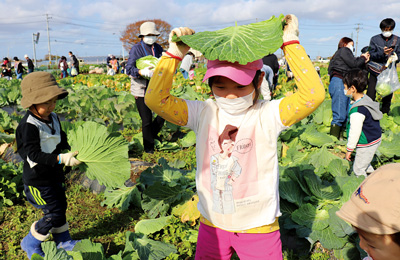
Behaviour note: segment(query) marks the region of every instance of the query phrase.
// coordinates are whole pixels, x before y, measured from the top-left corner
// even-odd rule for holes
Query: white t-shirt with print
[[[198,209],[203,216],[216,226],[222,229],[234,231],[240,231],[271,224],[281,215],[279,205],[279,181],[277,147],[277,139],[282,130],[288,128],[282,124],[279,114],[279,106],[280,100],[266,101],[259,101],[245,112],[239,115],[231,115],[219,109],[215,101],[210,99],[204,102],[186,100],[188,107],[188,122],[186,126],[196,132],[196,151],[197,163],[196,182],[199,199]],[[241,172],[233,182],[226,181],[224,191],[218,190],[213,183],[212,166],[210,161],[221,153],[221,148],[217,140],[227,124],[238,127],[238,129],[232,154],[239,165],[235,168],[240,168]],[[225,207],[225,211],[215,210]]]

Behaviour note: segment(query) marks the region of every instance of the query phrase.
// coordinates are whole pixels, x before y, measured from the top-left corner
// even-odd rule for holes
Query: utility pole
[[[36,34],[34,32],[32,37],[33,42],[34,58],[35,63],[35,67],[37,67],[36,49],[35,45],[39,43],[38,42],[40,34],[38,31]]]
[[[355,53],[357,57],[358,45],[358,41],[359,31],[362,29],[364,29],[359,26],[363,24],[359,23],[355,24],[357,25],[357,28],[355,28],[357,33],[356,46],[356,50],[355,48],[356,52]]]
[[[33,43],[33,51],[34,55],[35,67],[37,68],[36,54],[35,41],[35,36],[34,32],[32,37]]]
[[[49,26],[49,19],[50,19],[52,18],[47,15],[49,14],[46,14],[47,31],[48,43],[48,55],[49,63],[49,67],[50,69],[51,61],[51,52],[50,41]]]

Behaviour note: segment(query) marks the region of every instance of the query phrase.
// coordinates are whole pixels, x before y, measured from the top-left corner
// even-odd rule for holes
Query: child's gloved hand
[[[80,164],[82,162],[78,160],[74,157],[78,154],[77,150],[76,152],[72,152],[61,154],[59,154],[59,163],[68,166],[76,166]]]
[[[175,34],[178,38],[179,37],[183,35],[191,35],[195,33],[195,31],[187,27],[182,27],[178,28],[174,28],[171,32],[169,36],[169,47],[166,54],[172,57],[173,56],[178,57],[182,59],[186,54],[190,48],[190,47],[181,41],[177,42],[172,42],[172,38]]]
[[[284,43],[290,43],[288,42],[297,41],[298,43],[299,39],[298,37],[299,33],[298,20],[296,16],[292,14],[290,14],[285,16],[284,20],[286,23],[283,30],[283,45],[287,45]]]

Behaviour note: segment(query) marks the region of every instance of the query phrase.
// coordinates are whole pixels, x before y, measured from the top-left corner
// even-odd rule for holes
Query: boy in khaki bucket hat
[[[364,260],[389,260],[400,259],[400,163],[393,163],[382,166],[376,170],[366,178],[352,195],[349,201],[346,202],[336,214],[354,227],[359,235],[360,241],[360,247],[367,252],[369,256]]]
[[[76,166],[81,162],[75,158],[76,152],[62,153],[63,150],[70,150],[66,134],[62,129],[59,118],[53,111],[58,100],[66,97],[69,93],[64,89],[59,87],[54,76],[47,72],[33,72],[26,76],[21,83],[22,96],[21,105],[28,110],[20,122],[16,130],[17,151],[24,160],[23,173],[24,191],[28,201],[35,207],[43,210],[43,218],[33,223],[28,234],[21,242],[21,248],[26,252],[29,259],[35,254],[44,255],[40,244],[47,239],[51,233],[58,247],[71,251],[78,241],[71,238],[66,220],[67,202],[64,187],[64,166]]]

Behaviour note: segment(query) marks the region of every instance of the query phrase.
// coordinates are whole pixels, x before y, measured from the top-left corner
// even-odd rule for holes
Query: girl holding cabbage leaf
[[[279,206],[279,180],[277,146],[277,138],[281,132],[310,114],[324,101],[325,93],[322,83],[303,47],[299,43],[297,18],[293,15],[288,15],[284,18],[286,24],[283,29],[283,38],[278,37],[278,47],[283,41],[282,48],[295,76],[298,89],[296,93],[279,100],[259,100],[260,88],[264,74],[261,70],[263,65],[262,58],[266,52],[257,59],[243,64],[216,59],[211,59],[202,52],[208,60],[207,69],[204,79],[208,81],[215,98],[204,101],[193,101],[174,97],[169,93],[177,66],[190,48],[182,42],[172,42],[173,36],[184,36],[197,37],[205,34],[192,35],[194,31],[186,27],[176,28],[170,33],[170,45],[168,50],[159,61],[145,96],[145,101],[149,108],[167,120],[175,124],[188,127],[194,131],[197,139],[196,150],[197,161],[196,186],[199,199],[198,208],[201,214],[196,255],[196,259],[230,259],[235,250],[240,259],[266,259],[273,260],[282,259],[282,249],[280,237],[278,218],[281,214]],[[224,212],[215,211],[213,197],[216,187],[211,182],[211,158],[221,151],[218,144],[218,139],[228,124],[238,128],[235,140],[232,155],[241,167],[240,177],[231,180],[232,190],[231,198],[224,197],[225,200],[234,199],[234,211]],[[253,26],[257,32],[265,33],[265,26]],[[282,33],[282,24],[279,19],[276,32]],[[246,54],[244,49],[243,54],[237,52],[238,58],[242,58]]]

